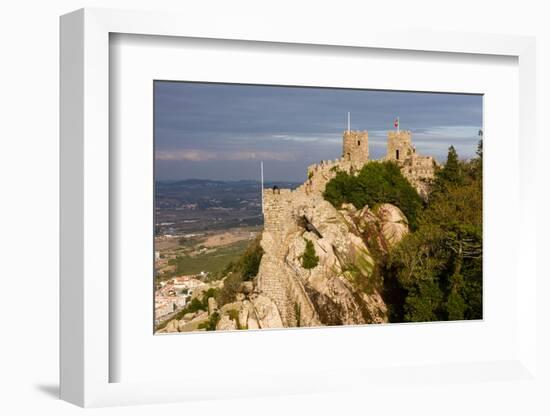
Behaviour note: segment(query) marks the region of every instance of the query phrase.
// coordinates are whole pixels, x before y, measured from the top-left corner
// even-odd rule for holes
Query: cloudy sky
[[[482,97],[478,95],[446,94],[312,88],[171,82],[156,81],[155,86],[155,141],[156,179],[187,179],[192,178],[234,180],[259,178],[259,162],[264,161],[265,180],[302,181],[306,178],[306,167],[321,160],[334,159],[341,156],[342,134],[347,126],[347,112],[351,112],[351,129],[369,131],[370,158],[379,158],[385,154],[387,131],[393,129],[393,121],[399,115],[401,129],[412,131],[413,142],[420,154],[431,155],[444,162],[449,145],[454,145],[462,159],[474,156],[482,121]]]

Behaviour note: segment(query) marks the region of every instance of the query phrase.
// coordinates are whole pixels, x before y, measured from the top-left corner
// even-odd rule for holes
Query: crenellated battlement
[[[346,161],[350,162],[355,165],[360,166],[364,165],[369,160],[369,154],[368,131],[358,131],[346,130],[343,134],[343,149],[342,158]]]
[[[307,171],[308,179],[296,189],[267,188],[263,190],[264,231],[262,235],[261,245],[265,252],[261,262],[258,278],[258,290],[267,295],[275,304],[285,325],[297,325],[296,304],[300,307],[300,319],[310,325],[318,324],[315,308],[312,306],[301,282],[289,273],[280,273],[293,265],[287,262],[289,239],[304,230],[304,213],[324,203],[323,193],[327,183],[341,171],[350,174],[358,173],[364,165],[369,162],[368,135],[366,131],[346,131],[343,135],[343,155],[339,159],[327,160],[308,166]],[[429,180],[434,177],[435,162],[432,157],[418,155],[412,143],[410,130],[398,132],[388,132],[388,144],[387,155],[381,160],[389,160],[400,166],[402,173],[418,191],[421,195],[426,195],[429,187]]]
[[[411,135],[411,131],[388,131],[387,149],[386,158],[388,160],[401,161],[407,158],[412,156],[415,152],[415,148],[412,144]]]
[[[308,178],[304,183],[294,190],[286,189],[264,189],[264,222],[267,228],[280,228],[279,221],[290,212],[293,200],[304,197],[322,196],[327,183],[337,175],[339,171],[350,173],[359,172],[364,165],[369,162],[368,135],[367,131],[350,131],[343,132],[343,157],[332,160],[323,160],[318,163],[308,166],[307,171]],[[400,166],[403,174],[423,197],[427,195],[429,182],[434,176],[436,161],[430,156],[422,156],[417,153],[412,141],[412,135],[410,131],[388,131],[387,154],[382,160],[392,161]]]
[[[311,165],[307,168],[308,178],[304,185],[305,191],[309,194],[323,194],[326,184],[340,171],[350,172],[354,162],[341,158],[340,159],[330,160],[324,160],[317,164]]]
[[[402,173],[417,190],[421,196],[426,197],[429,190],[429,183],[434,177],[435,173],[436,161],[430,156],[423,156],[416,153],[416,149],[412,142],[412,136],[410,131],[389,131],[388,137],[387,153],[385,159],[397,163],[401,168]]]
[[[298,190],[272,188],[265,188],[263,194],[264,224],[264,230],[269,231],[284,231],[285,226],[288,224],[288,217],[292,210],[293,202],[296,198],[296,195],[302,191]]]

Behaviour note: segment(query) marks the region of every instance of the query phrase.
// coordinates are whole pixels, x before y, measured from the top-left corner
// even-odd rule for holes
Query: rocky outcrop
[[[165,330],[165,332],[169,333],[178,332],[178,320],[172,320],[166,325]]]
[[[209,312],[201,312],[194,314],[186,314],[183,319],[170,321],[166,327],[159,332],[165,333],[176,332],[189,332],[199,330],[201,325],[207,322],[210,316],[215,313],[219,314],[219,319],[216,325],[216,331],[228,331],[246,329],[279,328],[284,327],[280,314],[274,302],[267,296],[260,294],[253,294],[250,297],[226,304]]]
[[[187,321],[184,319],[179,320],[178,325],[178,332],[187,332],[194,331],[198,330],[200,325],[208,321],[208,312],[201,312],[197,313],[195,317],[189,321]]]
[[[381,296],[374,274],[375,256],[385,252],[401,240],[408,231],[408,221],[400,209],[390,204],[381,204],[372,209],[366,207],[359,211],[349,203],[338,210],[318,194],[307,194],[303,189],[293,192],[291,199],[285,194],[283,203],[279,208],[281,217],[287,217],[286,221],[274,223],[264,229],[261,244],[264,251],[257,280],[260,293],[272,300],[280,314],[283,326],[341,325],[379,323],[387,322],[387,308]],[[307,239],[312,242],[319,260],[317,265],[310,269],[303,268],[302,261]]]
[[[228,316],[230,315],[222,315],[216,327],[216,330],[220,330],[224,331],[230,330],[234,330],[238,329],[237,327],[237,323]]]
[[[219,306],[213,297],[208,298],[208,310],[185,314],[182,319],[169,322],[162,332],[184,332],[200,330],[212,324],[213,314],[217,314],[216,330],[221,331],[273,328],[384,323],[388,321],[388,311],[380,292],[380,285],[376,280],[375,266],[377,257],[387,252],[409,232],[407,219],[400,209],[390,204],[380,204],[372,208],[366,207],[358,211],[352,204],[345,204],[338,210],[318,195],[304,195],[293,196],[293,202],[281,208],[281,215],[293,220],[278,223],[264,229],[260,243],[264,252],[256,279],[242,283],[232,302]],[[312,243],[318,260],[314,267],[304,268],[303,257],[308,240]]]
[[[397,207],[393,205],[385,203],[377,206],[375,212],[380,222],[382,234],[390,247],[394,246],[396,244],[409,232],[408,220],[402,211]]]
[[[252,307],[254,315],[254,319],[257,321],[259,328],[281,328],[284,326],[282,321],[281,316],[275,304],[271,299],[266,296],[262,295],[258,295],[253,299],[252,303]]]
[[[209,315],[213,313],[217,308],[217,304],[215,299],[213,297],[209,297],[207,302],[208,308],[208,313]]]

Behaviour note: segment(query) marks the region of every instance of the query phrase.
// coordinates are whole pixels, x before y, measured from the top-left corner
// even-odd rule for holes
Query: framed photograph
[[[164,81],[154,81],[155,210],[155,333],[288,328],[483,319],[482,162],[482,94],[413,92]],[[369,130],[352,129],[352,125],[369,126]]]
[[[535,221],[528,208],[535,195],[531,185],[535,116],[534,39],[510,36],[363,30],[359,32],[333,30],[245,26],[236,35],[228,22],[206,28],[191,17],[152,13],[86,9],[61,17],[61,397],[83,407],[231,397],[339,391],[390,383],[468,382],[532,380],[536,371],[535,254],[525,242],[534,240]],[[220,374],[231,375],[232,383],[212,383]]]

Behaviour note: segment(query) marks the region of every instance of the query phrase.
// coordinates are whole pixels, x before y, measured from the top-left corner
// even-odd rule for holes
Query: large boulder
[[[214,297],[210,297],[209,299],[208,297],[208,313],[209,315],[213,313],[213,312],[217,310],[217,303]]]
[[[340,210],[346,217],[347,222],[354,228],[357,234],[361,235],[363,239],[369,238],[377,242],[380,249],[386,251],[397,244],[409,231],[408,220],[402,211],[397,207],[389,203],[377,204],[373,209],[366,206],[360,210],[352,213],[348,210]]]
[[[381,204],[376,207],[376,214],[379,218],[381,223],[381,231],[389,246],[391,247],[398,243],[409,231],[408,220],[402,211],[394,205],[385,203],[386,204]]]
[[[169,321],[165,328],[165,332],[170,333],[178,332],[178,329],[179,321],[175,319],[174,319],[170,321]]]
[[[251,307],[250,302],[246,301],[244,301],[242,306],[240,310],[238,312],[238,321],[242,328],[246,328],[248,319],[250,312]]]
[[[338,275],[326,279],[324,285],[308,286],[307,291],[315,306],[321,321],[324,325],[350,325],[357,324],[378,323],[387,322],[387,309],[378,292],[374,292],[368,295],[358,289],[345,277]]]
[[[256,317],[260,328],[281,328],[284,326],[279,312],[274,302],[268,297],[260,294],[254,298],[252,302]]]
[[[235,302],[231,302],[224,305],[220,307],[219,311],[220,311],[221,314],[229,312],[231,310],[239,311],[242,307],[244,302],[238,301]]]
[[[194,312],[190,312],[183,315],[183,320],[185,321],[189,321],[193,319],[197,314]]]
[[[306,291],[316,310],[322,323],[328,325],[376,323],[387,321],[387,311],[380,295],[375,288],[366,294],[363,285],[372,277],[375,261],[364,241],[360,226],[361,221],[374,221],[377,217],[370,212],[358,211],[352,204],[345,204],[339,211],[326,201],[322,201],[304,210],[305,214],[319,231],[322,237],[314,240],[320,266],[310,271],[305,282]],[[293,243],[297,248],[290,247],[288,262],[296,264],[300,260],[296,257],[304,244],[297,241]],[[305,233],[312,239],[311,233]]]
[[[227,314],[223,314],[220,319],[216,327],[216,330],[223,331],[235,330],[239,328],[237,328],[237,323],[233,320]]]
[[[208,319],[208,312],[197,312],[197,314],[191,321],[187,322],[184,320],[180,320],[178,327],[179,332],[186,332],[195,331],[199,329],[199,325],[206,322]]]
[[[260,329],[260,327],[258,321],[254,317],[250,316],[249,317],[247,321],[247,329],[252,330],[256,329]]]

